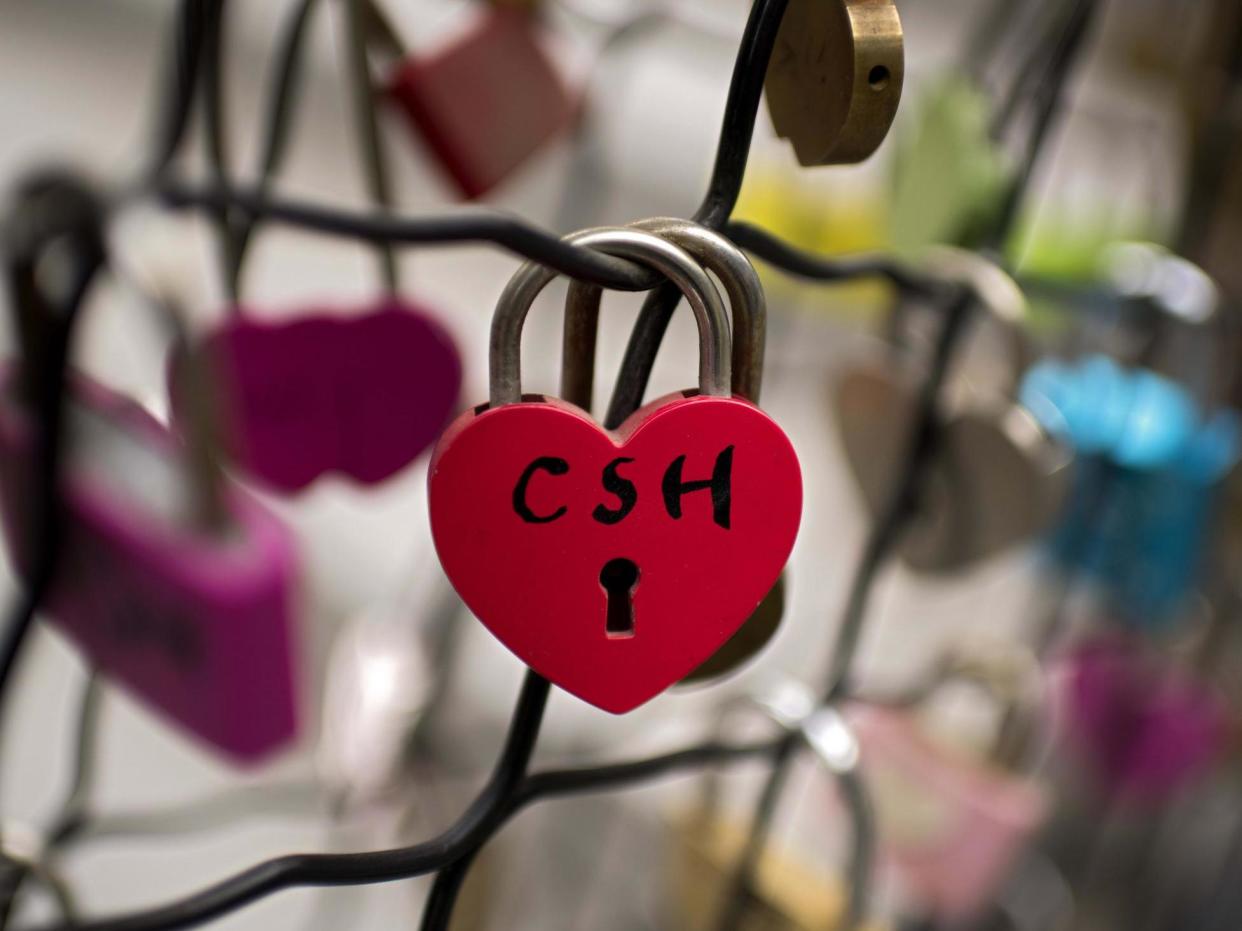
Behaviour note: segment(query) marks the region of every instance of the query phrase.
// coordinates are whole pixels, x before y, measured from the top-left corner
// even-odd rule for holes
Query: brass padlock
[[[772,639],[780,627],[785,612],[786,592],[785,574],[781,574],[771,590],[745,624],[708,659],[680,681],[682,685],[700,684],[720,678],[734,671],[760,652]]]
[[[721,706],[716,724],[717,736],[740,711],[757,711],[787,731],[798,732],[816,760],[832,775],[849,821],[850,848],[842,875],[827,874],[798,851],[769,841],[761,851],[751,883],[740,901],[737,927],[743,931],[808,931],[825,928],[840,931],[878,931],[879,925],[866,919],[873,870],[872,855],[874,839],[869,805],[858,768],[859,750],[847,722],[834,707],[817,707],[813,696],[801,685],[788,680],[759,696],[738,696]],[[721,803],[718,776],[710,775],[704,780],[698,805],[673,820],[678,849],[672,874],[675,912],[668,925],[689,931],[707,931],[718,926],[732,889],[736,868],[747,837],[746,822],[729,817]]]
[[[898,549],[906,564],[917,571],[936,573],[958,572],[1010,547],[1034,539],[1056,519],[1068,493],[1073,451],[1047,430],[1016,398],[1017,387],[1032,355],[1024,326],[1026,302],[1021,290],[1002,269],[981,256],[958,249],[939,247],[928,252],[929,264],[940,279],[970,286],[990,321],[1004,329],[1010,372],[1002,390],[982,393],[944,412],[940,447],[927,466],[917,512]],[[844,452],[872,516],[881,514],[894,490],[918,407],[918,378],[906,361],[894,356],[887,366],[872,364],[852,368],[838,383],[833,399]]]
[[[903,31],[893,0],[790,0],[779,30],[765,84],[768,107],[777,134],[791,143],[802,166],[859,163],[869,157],[886,137],[898,107],[904,76]]]

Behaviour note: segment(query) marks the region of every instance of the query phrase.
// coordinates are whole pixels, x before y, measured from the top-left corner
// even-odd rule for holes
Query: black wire
[[[878,278],[888,281],[907,297],[934,297],[944,295],[947,290],[943,282],[903,263],[894,257],[881,255],[825,256],[800,249],[782,240],[773,233],[747,222],[731,220],[723,230],[736,245],[764,261],[792,275],[822,282],[846,282],[866,278]]]
[[[153,160],[148,170],[150,176],[158,177],[166,171],[176,156],[189,124],[206,26],[206,5],[204,0],[181,0],[174,21],[174,32],[169,47],[166,69],[161,81],[161,88],[165,89],[158,112]]]
[[[753,885],[752,878],[756,873],[780,797],[788,780],[790,769],[789,765],[801,743],[801,735],[796,731],[789,731],[784,735],[772,754],[771,769],[758,798],[752,818],[752,828],[748,833],[741,853],[734,867],[728,894],[724,898],[717,924],[721,931],[734,931],[742,924]]]
[[[513,215],[486,209],[459,210],[443,216],[404,218],[376,211],[342,209],[265,194],[253,188],[226,189],[211,185],[197,186],[165,179],[154,190],[163,203],[174,209],[213,209],[226,204],[251,217],[371,243],[385,241],[408,245],[434,246],[467,243],[492,243],[523,257],[545,265],[575,279],[610,288],[631,291],[651,289],[660,280],[657,275],[630,262],[567,243]]]
[[[386,161],[378,126],[375,102],[375,92],[367,51],[366,18],[368,0],[344,0],[346,23],[346,41],[345,65],[354,112],[355,130],[364,177],[372,204],[386,213],[391,207],[391,195]],[[391,242],[379,242],[376,251],[382,279],[389,294],[398,291],[398,275],[396,258]]]
[[[225,0],[208,0],[202,59],[202,77],[201,84],[205,130],[203,140],[212,177],[219,186],[227,188],[230,184],[228,149],[227,118],[224,95],[224,60]],[[212,211],[223,277],[230,301],[235,305],[238,297],[238,275],[239,269],[237,227],[231,207],[223,205]]]
[[[16,667],[39,608],[50,589],[59,565],[65,527],[58,487],[62,455],[65,378],[76,318],[83,298],[105,257],[97,203],[77,185],[66,185],[61,177],[48,175],[33,180],[21,191],[17,205],[10,210],[9,275],[13,308],[29,315],[26,332],[37,337],[25,347],[22,372],[35,407],[37,429],[32,468],[32,508],[27,512],[30,564],[23,574],[22,590],[0,637],[0,710],[4,707]],[[63,293],[56,299],[42,293],[36,269],[44,247],[53,242],[71,248]]]
[[[288,146],[293,113],[296,107],[304,41],[317,0],[298,0],[298,5],[284,26],[275,57],[276,61],[266,108],[265,133],[261,147],[256,190],[259,195],[265,194],[282,163]],[[257,216],[243,214],[238,225],[235,259],[237,264],[234,272],[238,291],[242,290],[242,277],[246,255],[257,224]]]
[[[1089,32],[1099,6],[1097,0],[1078,0],[1048,59],[1046,76],[1037,90],[1035,117],[1017,172],[1007,190],[990,235],[984,238],[983,249],[999,252],[1015,225],[1018,213],[1030,186],[1031,177],[1046,145],[1051,128],[1058,114],[1062,112],[1065,92],[1074,63],[1078,60],[1085,39]]]
[[[755,0],[741,40],[728,94],[715,161],[707,192],[693,219],[713,229],[721,229],[731,216],[741,189],[764,83],[775,42],[788,0]],[[607,428],[615,429],[642,404],[659,347],[681,296],[675,286],[663,285],[646,298],[627,346],[604,423]]]
[[[97,671],[93,667],[84,680],[75,724],[70,781],[52,827],[48,832],[49,840],[43,854],[30,863],[12,862],[9,867],[14,871],[11,883],[7,885],[0,899],[0,931],[8,927],[13,910],[23,888],[30,878],[39,874],[53,875],[47,866],[48,853],[54,846],[56,838],[86,823],[88,796],[94,781],[101,684]],[[54,894],[58,894],[53,882],[50,886]]]
[[[167,931],[200,925],[277,891],[298,886],[328,886],[368,884],[410,878],[431,872],[473,851],[511,816],[531,804],[550,797],[620,788],[692,768],[765,756],[772,752],[772,740],[744,745],[710,743],[638,761],[533,774],[510,786],[508,794],[498,794],[484,821],[474,805],[458,823],[433,840],[412,847],[370,853],[293,855],[266,861],[190,897],[164,907],[110,919],[87,921],[80,924],[46,926],[38,931]]]

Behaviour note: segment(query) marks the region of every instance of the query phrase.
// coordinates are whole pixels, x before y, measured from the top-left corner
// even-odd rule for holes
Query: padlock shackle
[[[762,384],[766,331],[766,300],[758,274],[744,253],[721,234],[691,220],[659,217],[635,222],[630,227],[659,235],[686,251],[720,279],[728,296],[732,315],[732,393],[758,404]],[[563,341],[563,369],[561,396],[587,409],[591,406],[595,364],[595,348],[602,288],[575,280],[570,287],[566,306]]]
[[[923,263],[930,273],[948,283],[957,284],[968,289],[975,304],[986,312],[987,318],[1003,326],[1009,363],[1009,377],[1003,393],[1010,399],[1016,396],[1023,374],[1034,361],[1034,354],[1025,328],[1029,317],[1029,306],[1024,292],[1011,275],[996,262],[981,253],[954,246],[937,245],[928,248],[923,255]],[[900,301],[893,312],[901,314]]]
[[[7,271],[22,339],[22,378],[27,402],[43,403],[33,394],[52,389],[43,382],[57,374],[65,382],[68,371],[42,373],[36,370],[48,364],[67,365],[76,341],[73,337],[90,289],[105,271],[137,293],[171,335],[173,345],[183,347],[187,357],[187,380],[195,411],[186,440],[184,459],[195,489],[193,522],[198,526],[218,530],[227,518],[221,499],[222,477],[217,455],[219,435],[216,410],[204,368],[192,346],[184,317],[175,306],[143,289],[129,268],[108,250],[104,206],[92,190],[71,177],[51,174],[31,180],[22,190],[5,235],[9,256]],[[52,342],[57,343],[66,356],[56,363]],[[52,262],[51,250],[60,249],[59,263]],[[68,392],[62,387],[61,405]]]
[[[837,707],[831,704],[820,704],[804,684],[785,679],[763,693],[735,695],[719,707],[713,729],[713,739],[722,739],[728,723],[744,712],[758,712],[789,734],[795,734],[833,778],[839,795],[851,822],[851,842],[848,867],[848,898],[840,927],[852,931],[862,926],[869,910],[870,887],[877,847],[877,834],[874,815],[861,773],[861,751],[853,729]],[[700,803],[702,817],[710,816],[719,805],[719,775],[711,771],[705,778]]]
[[[634,228],[599,228],[571,234],[564,240],[578,246],[597,249],[611,255],[632,260],[654,268],[679,287],[694,312],[700,334],[699,389],[702,395],[724,397],[730,396],[732,342],[726,310],[717,290],[707,273],[687,252],[662,237]],[[522,266],[509,281],[500,298],[492,321],[489,357],[489,402],[491,407],[521,402],[521,383],[520,339],[526,317],[536,297],[558,275],[557,271],[532,261]]]
[[[1219,284],[1198,265],[1159,244],[1139,241],[1114,243],[1104,254],[1102,262],[1104,274],[1115,293],[1127,301],[1154,309],[1159,314],[1158,323],[1188,328],[1199,343],[1195,356],[1201,355],[1207,361],[1203,371],[1181,373],[1171,376],[1188,386],[1201,411],[1208,412],[1224,402],[1235,379],[1238,367],[1234,354],[1234,324],[1222,297]]]
[[[1042,757],[1048,747],[1036,747],[1034,741],[1039,736],[1040,712],[1046,702],[1047,684],[1036,654],[1028,648],[999,643],[944,651],[911,686],[895,694],[884,696],[860,696],[863,700],[881,707],[908,710],[926,706],[949,686],[963,684],[972,686],[992,704],[997,714],[998,728],[990,755],[993,764],[1011,768],[1030,762],[1031,757]],[[1042,735],[1045,741],[1051,739],[1051,733]]]

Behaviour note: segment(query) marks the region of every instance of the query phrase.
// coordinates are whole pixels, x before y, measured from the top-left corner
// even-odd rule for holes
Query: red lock
[[[388,92],[467,199],[480,198],[511,175],[537,151],[572,124],[578,112],[578,98],[571,93],[539,41],[533,16],[520,10],[492,8],[482,13],[464,34],[432,54],[410,58],[398,66],[388,83]]]
[[[534,263],[519,269],[502,296],[491,326],[490,403],[465,413],[448,428],[433,454],[429,478],[431,528],[444,570],[467,605],[502,642],[529,666],[569,692],[605,710],[622,714],[651,699],[704,661],[739,628],[771,588],[789,556],[800,520],[803,488],[796,454],[781,428],[753,403],[730,394],[731,338],[723,304],[706,272],[687,253],[660,236],[634,229],[605,229],[576,234],[569,241],[649,264],[681,287],[697,317],[701,337],[700,388],[667,396],[644,407],[614,431],[603,430],[584,410],[556,398],[521,395],[519,345],[525,313],[555,272]]]

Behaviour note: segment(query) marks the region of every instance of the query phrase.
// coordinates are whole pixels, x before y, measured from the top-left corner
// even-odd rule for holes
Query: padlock
[[[667,925],[692,931],[720,927],[724,914],[736,919],[731,926],[747,931],[807,931],[811,929],[874,930],[880,926],[868,917],[874,841],[864,774],[859,772],[858,744],[846,720],[833,708],[817,708],[810,693],[801,685],[787,680],[757,695],[731,699],[720,708],[715,725],[717,739],[740,711],[758,711],[785,730],[796,731],[833,779],[833,794],[839,795],[849,818],[849,843],[842,875],[827,875],[804,857],[796,838],[786,845],[769,839],[760,852],[752,880],[736,904],[729,901],[746,838],[745,822],[730,817],[723,808],[717,774],[706,775],[697,805],[672,819],[673,836],[676,842],[672,914]]]
[[[1050,809],[1045,788],[1022,772],[1034,742],[1047,730],[1039,718],[1044,691],[1038,662],[1008,650],[974,649],[949,655],[933,666],[931,676],[894,702],[853,702],[844,710],[860,746],[863,770],[871,793],[881,847],[900,874],[908,894],[922,912],[955,927],[979,912],[991,899]],[[979,757],[930,737],[912,712],[948,684],[960,681],[974,683],[998,705],[999,733],[989,753]]]
[[[1092,356],[1075,363],[1047,363],[1034,367],[1022,390],[1044,402],[1030,408],[1074,445],[1081,459],[1065,516],[1048,541],[1057,563],[1094,581],[1115,619],[1150,630],[1178,620],[1199,579],[1222,481],[1237,464],[1242,447],[1242,427],[1235,412],[1222,409],[1204,420],[1194,399],[1179,385],[1150,371],[1126,371],[1107,357]]]
[[[944,417],[939,442],[920,495],[918,511],[898,547],[907,565],[920,571],[942,573],[958,571],[1037,535],[1055,521],[1068,491],[1073,452],[1013,397],[1030,357],[1021,327],[1026,301],[1014,281],[990,261],[962,250],[940,247],[930,253],[937,272],[950,280],[968,283],[992,320],[1006,327],[1012,372],[1010,384],[994,396],[961,404]],[[917,409],[917,380],[891,367],[873,365],[848,371],[838,384],[834,398],[840,436],[850,466],[871,512],[878,515],[892,493]]]
[[[206,439],[210,431],[203,413],[188,446],[135,403],[76,372],[67,378],[64,393],[64,460],[60,482],[64,527],[57,570],[44,606],[49,619],[86,653],[93,664],[164,717],[238,761],[255,761],[290,742],[297,720],[293,618],[296,571],[292,541],[280,521],[256,501],[216,477]],[[19,371],[9,370],[0,395],[0,495],[6,535],[17,565],[25,572],[34,556],[30,551],[36,441],[40,427],[17,392]],[[36,292],[43,243],[32,242],[16,257],[12,270],[17,294]],[[39,364],[39,356],[27,356],[26,365]],[[201,383],[195,396],[206,401]]]
[[[758,404],[761,392],[766,334],[766,301],[760,280],[746,255],[721,235],[693,221],[674,218],[655,218],[635,223],[630,226],[660,235],[687,251],[720,280],[729,299],[735,337],[732,348],[732,394]],[[564,320],[562,396],[589,411],[593,389],[596,335],[602,290],[580,282],[571,283]],[[783,573],[752,615],[717,652],[681,680],[685,684],[697,684],[729,674],[759,652],[775,634],[784,615],[785,585]]]
[[[441,48],[426,54],[407,57],[393,72],[386,91],[466,199],[481,198],[510,177],[537,152],[571,127],[578,115],[579,102],[540,43],[536,23],[528,12],[519,9],[491,8],[479,11],[467,31]]]
[[[1233,364],[1226,354],[1229,341],[1219,339],[1222,309],[1219,288],[1201,269],[1162,248],[1143,243],[1122,243],[1107,252],[1105,274],[1124,325],[1138,322],[1144,341],[1176,346],[1178,335],[1190,336],[1191,364],[1182,363],[1179,381],[1141,367],[1125,368],[1107,356],[1093,355],[1068,363],[1049,361],[1034,367],[1023,380],[1022,397],[1031,411],[1075,448],[1083,463],[1075,478],[1070,508],[1049,542],[1054,556],[1063,567],[1088,577],[1100,590],[1111,617],[1149,630],[1176,622],[1184,614],[1203,567],[1216,502],[1224,477],[1235,467],[1242,449],[1242,425],[1237,414],[1220,403]]]
[[[893,0],[790,0],[781,22],[765,82],[766,99],[776,133],[790,142],[801,166],[858,163],[868,158],[885,138],[897,111],[904,77],[903,33],[899,16]]]
[[[1229,711],[1221,696],[1211,686],[1176,666],[1134,637],[1114,634],[1092,637],[1071,649],[1059,662],[1064,690],[1062,697],[1071,745],[1084,764],[1099,793],[1154,805],[1166,804],[1176,793],[1204,775],[1226,750],[1230,737]]]
[[[366,485],[381,483],[411,463],[430,447],[456,411],[462,375],[461,360],[451,336],[429,311],[397,298],[386,298],[360,315],[315,313],[286,322],[262,322],[247,314],[236,314],[202,341],[201,351],[219,386],[227,450],[240,469],[284,493],[300,491],[322,475],[336,473]],[[183,423],[185,398],[170,390],[175,418]],[[170,368],[170,389],[177,385],[179,355]]]
[[[522,398],[518,339],[533,297],[555,276],[551,270],[529,263],[508,283],[492,322],[489,403],[461,415],[442,436],[432,457],[429,479],[431,529],[444,570],[469,608],[522,661],[563,689],[605,710],[621,714],[647,701],[702,663],[741,626],[771,588],[789,556],[801,517],[802,485],[796,453],[780,427],[751,402],[730,395],[731,339],[723,305],[707,273],[685,252],[660,236],[628,228],[577,233],[569,240],[651,265],[674,281],[686,295],[700,325],[700,387],[651,402],[614,431],[604,431],[581,409],[554,398]]]

